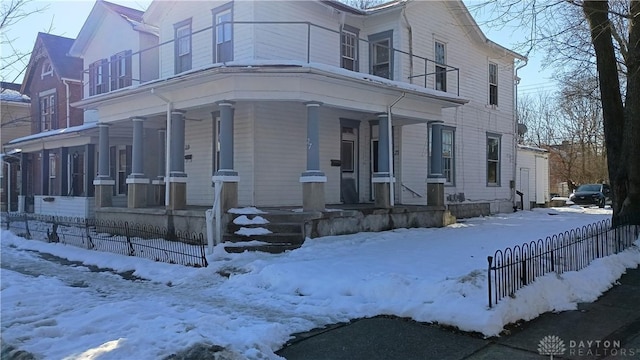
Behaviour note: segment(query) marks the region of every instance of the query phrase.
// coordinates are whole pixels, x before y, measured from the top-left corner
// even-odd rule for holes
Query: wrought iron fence
[[[119,221],[105,221],[90,219],[52,216],[18,213],[4,213],[2,217],[2,227],[18,235],[26,238],[66,244],[93,250],[109,252],[124,255],[141,257],[157,261],[196,267],[204,267],[208,265],[205,252],[206,242],[202,233],[193,233],[173,231],[163,227],[130,223]]]
[[[568,271],[575,271],[580,270],[587,266],[595,259],[604,257],[621,252],[632,245],[639,235],[640,225],[621,225],[613,227],[610,220],[604,220],[597,223],[591,224],[548,237],[544,240],[541,239],[495,252],[494,256],[488,256],[488,287],[489,307],[508,296],[513,296],[516,291],[534,281],[536,278],[552,272],[558,274]]]

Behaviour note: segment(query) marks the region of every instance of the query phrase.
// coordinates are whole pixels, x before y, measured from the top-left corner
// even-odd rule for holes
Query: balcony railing
[[[85,95],[97,95],[159,79],[163,79],[217,65],[228,66],[268,65],[301,63],[316,66],[328,66],[341,71],[350,70],[356,73],[374,75],[396,81],[459,95],[460,89],[459,68],[450,65],[437,62],[412,50],[407,51],[386,45],[377,38],[374,42],[357,36],[351,48],[355,50],[355,56],[345,57],[341,54],[343,32],[309,22],[232,21],[219,24],[190,32],[185,36],[168,40],[151,47],[135,52],[126,52],[122,55],[106,54],[98,71],[95,66],[85,70]]]

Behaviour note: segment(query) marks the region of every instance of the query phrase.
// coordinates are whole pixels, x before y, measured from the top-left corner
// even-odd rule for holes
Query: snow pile
[[[239,230],[235,231],[235,234],[243,236],[248,236],[263,235],[269,234],[273,233],[269,230],[265,228],[261,227],[241,227]]]
[[[2,231],[2,259],[1,304],[3,341],[45,359],[80,358],[100,355],[101,360],[129,358],[150,359],[163,358],[198,343],[218,344],[242,359],[277,359],[275,353],[288,339],[290,334],[356,318],[388,314],[455,326],[463,330],[480,332],[487,336],[498,335],[505,325],[520,319],[532,319],[544,312],[575,309],[578,302],[593,301],[630,267],[640,264],[640,241],[622,253],[596,260],[583,271],[544,276],[489,309],[487,295],[487,256],[501,249],[610,218],[611,209],[558,208],[529,211],[472,219],[441,229],[399,229],[394,231],[326,237],[308,240],[300,249],[277,255],[252,252],[228,255],[219,244],[209,259],[210,267],[197,269],[36,241],[28,241]],[[110,272],[91,272],[86,266],[61,264],[47,260],[33,250],[122,272],[127,271],[150,281],[130,281]]]
[[[233,223],[237,225],[260,225],[267,224],[270,222],[264,218],[260,216],[256,216],[251,219],[250,219],[245,215],[241,215],[233,220]]]

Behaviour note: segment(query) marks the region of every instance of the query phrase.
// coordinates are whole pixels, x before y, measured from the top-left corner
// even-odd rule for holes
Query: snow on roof
[[[70,134],[70,133],[79,132],[95,128],[97,127],[97,123],[87,123],[82,125],[66,128],[53,130],[42,132],[11,140],[8,144],[15,144],[27,141],[45,138],[57,135]]]
[[[10,89],[6,89],[4,88],[0,90],[0,101],[21,102],[25,103],[29,103],[30,101],[30,97],[26,95],[22,94],[18,91]]]
[[[528,150],[538,152],[548,152],[548,150],[541,148],[533,146],[527,145],[517,144],[518,148],[524,150]]]

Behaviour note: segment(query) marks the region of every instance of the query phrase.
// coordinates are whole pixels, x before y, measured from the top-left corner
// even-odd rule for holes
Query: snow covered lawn
[[[240,359],[278,358],[274,353],[294,333],[356,318],[387,314],[456,326],[465,331],[477,331],[489,336],[498,335],[505,324],[521,319],[531,319],[544,312],[575,309],[578,302],[593,301],[613,284],[626,268],[640,265],[639,241],[625,252],[595,261],[584,271],[545,276],[489,310],[486,279],[487,257],[498,250],[610,218],[611,210],[570,207],[529,211],[472,219],[441,229],[402,229],[386,232],[327,237],[309,240],[300,249],[280,255],[257,253],[228,254],[219,247],[209,258],[209,268],[191,268],[19,238],[2,231],[1,326],[3,341],[47,359],[99,358],[104,359],[160,359],[197,343],[217,344],[226,348]],[[90,271],[89,267],[78,264],[64,265],[42,258],[41,252],[120,272],[130,271],[145,280],[127,281],[115,273]]]

